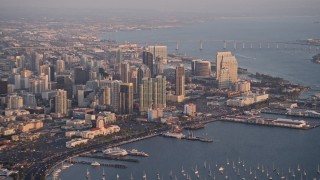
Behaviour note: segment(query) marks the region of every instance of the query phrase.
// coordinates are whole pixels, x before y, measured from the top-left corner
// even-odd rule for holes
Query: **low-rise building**
[[[88,139],[78,138],[74,139],[71,140],[66,142],[66,147],[68,148],[72,148],[82,144],[86,144],[88,141]]]
[[[24,132],[28,132],[32,130],[36,130],[41,128],[43,127],[43,123],[42,121],[38,121],[34,120],[29,122],[24,123],[20,123],[19,126],[19,131]]]

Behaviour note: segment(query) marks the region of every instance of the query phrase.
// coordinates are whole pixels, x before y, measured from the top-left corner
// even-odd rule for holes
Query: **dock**
[[[112,167],[122,169],[126,169],[127,167],[126,165],[120,164],[103,163],[98,163],[100,164],[100,166]],[[91,165],[91,162],[81,161],[69,161],[69,163],[76,164],[80,164]]]
[[[82,154],[84,155],[80,155],[80,157],[92,158],[97,159],[112,160],[120,161],[131,162],[137,163],[140,161],[137,159],[128,158],[113,156],[100,155],[86,154]]]

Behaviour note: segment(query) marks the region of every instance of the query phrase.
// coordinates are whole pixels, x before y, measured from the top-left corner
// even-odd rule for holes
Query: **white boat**
[[[93,166],[100,166],[100,163],[96,161],[95,161],[90,164]]]
[[[104,154],[114,156],[124,156],[128,155],[128,152],[124,149],[118,148],[120,147],[116,147],[114,148],[109,148],[103,151]]]
[[[219,169],[219,171],[222,175],[224,171],[224,170],[225,169],[221,166]]]
[[[128,152],[128,154],[136,156],[142,156],[146,157],[150,156],[146,153],[142,151],[138,151],[137,149],[134,149],[126,151]]]

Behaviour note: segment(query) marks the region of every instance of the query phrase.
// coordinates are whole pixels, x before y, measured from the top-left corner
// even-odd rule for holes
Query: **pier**
[[[120,164],[103,163],[98,163],[100,164],[100,166],[112,167],[122,169],[126,169],[127,167],[126,165]],[[80,164],[91,165],[91,162],[81,161],[69,161],[69,163],[76,164]]]
[[[97,159],[112,160],[121,161],[132,162],[137,163],[140,161],[137,159],[128,158],[113,156],[99,155],[95,155],[83,154],[85,155],[80,155],[80,157],[92,158]]]

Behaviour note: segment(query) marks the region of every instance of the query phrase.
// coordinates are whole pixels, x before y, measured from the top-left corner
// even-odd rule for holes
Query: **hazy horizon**
[[[11,14],[28,12],[35,9],[49,9],[61,11],[67,11],[71,9],[79,11],[79,12],[87,10],[106,10],[110,11],[133,12],[140,13],[144,12],[155,13],[159,13],[163,12],[168,13],[187,13],[185,12],[210,14],[222,16],[273,16],[282,15],[293,16],[297,15],[302,16],[320,16],[320,0],[307,0],[303,1],[297,0],[244,0],[240,1],[224,0],[176,0],[163,0],[159,1],[137,0],[133,1],[129,0],[56,0],[0,0],[2,12],[2,14]],[[37,13],[37,11],[31,11],[31,13]],[[16,11],[18,8],[19,12]]]

